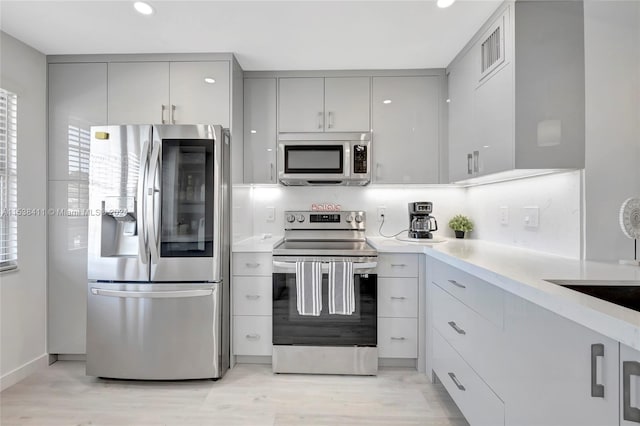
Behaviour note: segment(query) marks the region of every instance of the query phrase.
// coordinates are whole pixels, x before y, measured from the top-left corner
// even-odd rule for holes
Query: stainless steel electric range
[[[300,211],[287,211],[285,215],[285,240],[273,249],[273,372],[281,373],[376,375],[378,363],[377,338],[377,251],[366,242],[366,214],[360,211],[320,212]],[[309,260],[322,261],[322,300],[328,300],[328,276],[326,272],[331,261],[347,261],[353,262],[355,309],[351,315],[330,315],[325,302],[319,316],[299,315],[296,305],[296,263]]]

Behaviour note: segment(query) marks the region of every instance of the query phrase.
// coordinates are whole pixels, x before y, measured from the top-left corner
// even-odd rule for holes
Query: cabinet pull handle
[[[252,295],[249,294],[245,295],[246,299],[251,300],[256,300],[260,298],[260,295]]]
[[[176,124],[175,121],[175,116],[176,106],[172,104],[171,107],[171,124]]]
[[[252,333],[254,334],[247,334],[245,337],[250,340],[258,340],[260,339],[260,335],[256,333]]]
[[[330,110],[328,113],[328,128],[332,128],[333,126],[333,114]]]
[[[448,280],[448,282],[460,288],[466,289],[465,288],[467,287],[462,284],[461,284],[454,280]]]
[[[273,182],[274,180],[274,167],[273,163],[270,163],[270,182]]]
[[[402,297],[391,296],[390,299],[393,300],[405,300],[406,298],[407,297],[401,296]]]
[[[448,374],[458,389],[462,391],[466,391],[466,388],[462,385],[453,372],[449,372]]]
[[[479,151],[473,151],[473,168],[475,173],[478,173],[479,171]]]
[[[406,264],[402,263],[398,264],[392,264],[389,266],[394,267],[403,267],[407,266]]]
[[[245,263],[246,266],[250,268],[256,268],[260,266],[260,263],[250,263],[249,262]]]
[[[466,334],[465,330],[461,329],[454,321],[451,321],[447,323],[459,334],[462,335],[466,335]]]
[[[473,157],[471,153],[467,154],[467,174],[470,175],[473,173],[472,168],[472,159]]]
[[[402,341],[406,340],[406,338],[404,337],[393,337],[392,335],[391,340]]]
[[[597,384],[597,358],[600,357],[604,358],[604,344],[592,344],[591,347],[591,396],[594,397],[604,398],[605,389],[603,384]]]
[[[623,361],[623,419],[633,422],[640,423],[640,409],[632,406],[631,397],[631,376],[640,376],[640,363],[635,361]]]
[[[323,112],[318,112],[318,129],[322,129],[323,127]]]
[[[166,107],[163,103],[161,106],[161,122],[162,124],[166,124],[165,117],[165,113]]]
[[[375,176],[376,180],[379,180],[380,178],[380,173],[381,165],[378,161],[376,164],[376,169]]]

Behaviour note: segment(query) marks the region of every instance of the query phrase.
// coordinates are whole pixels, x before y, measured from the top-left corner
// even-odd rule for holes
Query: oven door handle
[[[377,267],[377,262],[353,262],[353,269],[354,271],[366,269],[372,269]],[[291,270],[295,271],[296,267],[296,263],[294,262],[273,261],[273,265],[275,268]],[[322,272],[328,272],[329,266],[329,262],[322,262]]]

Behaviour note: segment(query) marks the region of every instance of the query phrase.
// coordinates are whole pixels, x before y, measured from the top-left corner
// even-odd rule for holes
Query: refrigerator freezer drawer
[[[221,283],[199,284],[165,284],[101,283],[89,282],[88,287],[87,337],[87,351],[86,374],[92,376],[127,379],[162,380],[216,378],[222,376],[221,325]]]

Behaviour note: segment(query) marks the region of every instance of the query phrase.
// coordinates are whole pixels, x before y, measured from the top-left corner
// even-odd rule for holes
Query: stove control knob
[[[298,215],[297,217],[297,221],[300,222],[304,222],[305,220],[305,219],[304,215]]]
[[[347,223],[351,223],[354,219],[355,218],[351,215],[347,215],[349,216],[346,216],[345,220]]]
[[[287,214],[286,219],[287,222],[291,223],[295,221],[295,216],[292,214]]]
[[[355,216],[355,220],[357,223],[361,223],[363,220],[363,216],[359,214]]]

